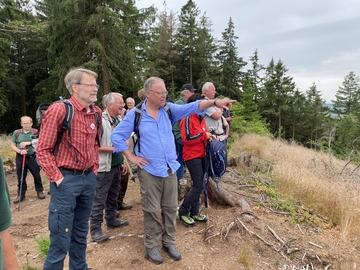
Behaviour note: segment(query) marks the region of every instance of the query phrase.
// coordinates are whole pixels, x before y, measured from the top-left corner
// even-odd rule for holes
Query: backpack
[[[140,102],[140,103],[136,105],[135,110],[134,126],[134,130],[133,130],[137,137],[137,139],[134,143],[134,151],[133,151],[135,154],[135,149],[136,143],[138,146],[138,152],[140,152],[140,139],[139,126],[142,116],[142,106],[143,102]],[[167,101],[163,107],[166,113],[168,114],[171,123],[172,117],[171,111],[167,103]]]
[[[18,129],[16,132],[15,139],[16,137],[15,142],[16,143],[18,143],[18,138],[21,133],[22,129]],[[32,128],[32,131],[33,135],[31,136],[36,136],[38,133],[36,129],[34,128]]]
[[[209,144],[207,148],[207,156],[209,164],[208,169],[208,177],[210,177],[213,179],[217,186],[221,176],[226,172],[227,162],[227,154],[226,145],[223,143],[215,139],[213,139]]]
[[[68,100],[61,97],[60,96],[60,100],[54,102],[61,102],[64,104],[66,112],[64,119],[53,150],[54,155],[56,155],[58,151],[59,146],[63,136],[63,135],[67,129],[68,131],[71,142],[71,123],[73,119],[74,113],[74,108],[72,103]],[[40,104],[36,112],[36,116],[38,127],[38,136],[40,133],[42,119],[44,112],[48,109],[51,104],[47,103],[43,103],[41,104]],[[98,113],[96,112],[95,111],[95,116],[97,128],[98,131],[100,127],[100,122]],[[100,147],[100,139],[97,131],[96,136],[96,141],[99,147]]]

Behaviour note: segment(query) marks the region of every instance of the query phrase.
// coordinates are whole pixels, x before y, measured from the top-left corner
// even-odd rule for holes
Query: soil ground
[[[104,224],[103,232],[110,235],[110,240],[100,243],[92,243],[88,235],[87,261],[88,266],[96,270],[135,269],[287,269],[357,269],[360,265],[360,257],[359,252],[360,246],[359,237],[346,237],[336,228],[325,229],[317,227],[310,223],[298,224],[290,224],[288,215],[275,213],[266,208],[260,206],[259,202],[264,194],[251,188],[239,189],[232,173],[227,173],[222,179],[221,187],[227,189],[234,197],[239,198],[244,197],[251,207],[253,219],[250,223],[244,221],[241,208],[225,206],[210,201],[210,207],[201,209],[202,213],[208,215],[209,219],[208,223],[198,223],[193,227],[186,227],[177,220],[177,245],[182,255],[182,259],[176,262],[171,260],[168,255],[161,251],[165,261],[160,265],[155,265],[147,260],[144,254],[143,236],[144,236],[143,218],[140,201],[139,182],[129,181],[129,186],[125,200],[134,206],[131,210],[121,212],[120,219],[127,219],[131,225],[122,228],[107,230]],[[11,231],[18,259],[23,270],[28,266],[42,268],[43,261],[38,250],[35,238],[41,236],[48,236],[47,222],[49,195],[43,200],[37,199],[31,175],[28,175],[28,191],[19,211],[15,204],[11,205],[13,217],[13,223]],[[6,175],[12,201],[16,196],[16,174],[12,172]],[[48,183],[44,185],[45,194],[49,187]],[[233,224],[226,238],[226,230]],[[68,269],[67,260],[64,269]]]

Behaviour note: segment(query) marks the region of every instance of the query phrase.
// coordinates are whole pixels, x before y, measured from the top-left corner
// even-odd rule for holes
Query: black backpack
[[[74,113],[74,109],[73,105],[68,99],[64,99],[60,96],[60,100],[54,102],[61,102],[64,104],[66,112],[65,117],[64,119],[53,150],[54,155],[56,155],[58,151],[59,145],[66,130],[68,130],[69,136],[71,142],[71,123],[73,119]],[[41,124],[44,112],[48,109],[51,104],[47,103],[41,103],[38,108],[36,112],[36,116],[38,127],[38,132],[34,138],[32,139],[37,139],[40,134]],[[95,111],[95,116],[97,128],[98,131],[100,127],[100,125],[99,114]],[[100,147],[100,139],[97,131],[96,136],[96,141],[99,147]]]
[[[133,130],[137,137],[137,139],[134,143],[134,147],[133,151],[135,154],[135,149],[136,143],[138,146],[138,152],[140,152],[140,139],[139,126],[142,116],[142,106],[143,102],[140,102],[140,103],[136,105],[135,110],[134,126],[134,130]],[[172,116],[171,111],[169,107],[167,101],[163,107],[168,115],[171,123]]]

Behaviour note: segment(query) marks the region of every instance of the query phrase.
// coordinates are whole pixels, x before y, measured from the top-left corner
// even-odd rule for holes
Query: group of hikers
[[[90,240],[94,242],[102,242],[110,237],[102,232],[102,224],[104,220],[108,229],[118,228],[128,225],[130,221],[118,219],[121,210],[131,209],[131,205],[124,203],[131,168],[129,164],[135,165],[140,185],[141,203],[144,220],[144,240],[145,252],[150,261],[159,265],[164,261],[159,249],[159,244],[172,260],[179,261],[182,255],[176,246],[176,218],[189,227],[198,222],[206,222],[209,218],[199,212],[199,203],[206,167],[206,146],[209,140],[216,139],[226,144],[229,133],[229,124],[232,120],[229,111],[234,100],[215,98],[216,90],[213,83],[208,82],[203,85],[201,95],[190,83],[182,86],[180,99],[173,103],[167,99],[167,91],[164,81],[157,77],[151,77],[146,80],[138,95],[141,102],[135,106],[135,101],[131,96],[126,99],[126,111],[123,96],[117,92],[108,93],[102,97],[103,110],[94,105],[99,87],[96,72],[82,68],[72,68],[65,77],[64,82],[71,97],[66,101],[71,104],[71,117],[64,102],[54,102],[43,114],[39,131],[32,128],[32,119],[24,115],[21,119],[22,129],[13,132],[11,147],[16,153],[18,184],[17,198],[12,202],[20,204],[24,200],[27,189],[26,176],[27,168],[32,173],[38,198],[45,199],[40,174],[40,166],[50,182],[50,198],[48,220],[48,226],[50,233],[50,245],[43,269],[63,269],[65,256],[69,255],[69,269],[89,269],[86,260],[87,235],[90,227]],[[178,187],[182,180],[187,167],[192,181],[191,189],[178,208]],[[64,128],[66,118],[70,118],[71,124],[66,127],[59,140],[59,131]],[[31,139],[39,133],[37,144]]]

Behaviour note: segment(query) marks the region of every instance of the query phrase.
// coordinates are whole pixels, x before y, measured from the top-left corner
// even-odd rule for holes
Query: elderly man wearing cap
[[[173,126],[173,133],[175,137],[176,145],[177,156],[177,160],[180,164],[180,166],[176,173],[177,175],[177,179],[179,182],[182,178],[185,172],[185,164],[182,155],[183,146],[183,142],[181,138],[180,129],[179,125],[180,121],[177,121]],[[192,84],[184,84],[181,89],[181,97],[174,103],[177,104],[182,105],[186,104],[189,97],[193,95],[196,90]]]

